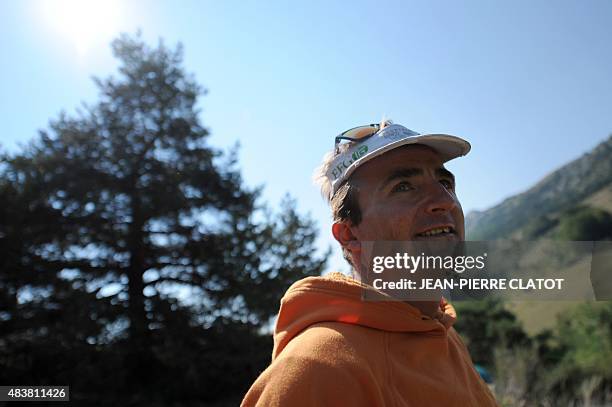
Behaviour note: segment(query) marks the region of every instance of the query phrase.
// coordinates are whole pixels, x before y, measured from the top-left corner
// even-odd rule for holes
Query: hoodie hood
[[[291,286],[281,300],[281,305],[274,333],[274,348],[272,357],[273,361],[294,337],[311,325],[322,322],[338,322],[357,325],[390,332],[437,332],[444,333],[453,325],[456,315],[454,308],[443,299],[437,314],[434,318],[422,314],[417,308],[404,302],[385,299],[384,295],[372,287],[361,283],[340,273],[332,273],[323,277],[308,277],[298,281]],[[381,295],[381,301],[366,301],[361,298],[367,289],[374,295]]]

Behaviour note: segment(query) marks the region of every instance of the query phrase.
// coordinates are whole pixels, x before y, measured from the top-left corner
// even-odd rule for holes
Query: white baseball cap
[[[419,144],[429,146],[439,153],[444,163],[457,157],[466,155],[471,149],[470,143],[463,139],[456,136],[445,134],[420,134],[398,124],[390,124],[381,129],[379,125],[374,125],[363,126],[348,130],[336,138],[336,144],[335,155],[325,174],[328,181],[331,185],[329,200],[334,195],[342,183],[362,164],[384,153],[401,146],[411,144]],[[338,143],[343,139],[352,141],[346,149],[338,149]],[[358,137],[350,137],[351,133]]]

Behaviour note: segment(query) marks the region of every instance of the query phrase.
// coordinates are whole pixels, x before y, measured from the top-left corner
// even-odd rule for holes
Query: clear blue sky
[[[224,148],[241,141],[240,165],[248,185],[265,184],[264,198],[275,208],[286,191],[298,199],[300,211],[311,213],[321,227],[320,247],[335,245],[331,238],[329,212],[310,178],[324,152],[332,147],[334,135],[348,128],[377,121],[384,115],[418,132],[446,132],[464,137],[472,143],[472,153],[447,165],[458,178],[458,192],[465,211],[485,209],[528,187],[559,166],[594,147],[612,132],[612,1],[400,1],[394,2],[296,1],[77,1],[77,7],[61,8],[71,1],[0,1],[1,90],[0,94],[1,144],[12,151],[33,136],[63,109],[72,113],[81,101],[95,102],[97,93],[90,76],[107,76],[117,68],[107,42],[120,31],[134,33],[138,28],[152,45],[162,36],[170,46],[181,40],[185,47],[185,66],[210,93],[201,100],[202,122],[212,130],[211,144]],[[330,268],[348,270],[336,249]]]

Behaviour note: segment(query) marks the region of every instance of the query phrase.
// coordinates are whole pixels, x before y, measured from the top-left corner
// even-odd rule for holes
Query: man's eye
[[[440,183],[446,187],[444,188],[450,189],[448,190],[453,190],[454,188],[454,186],[452,182],[448,180],[442,179],[444,180],[440,180]]]
[[[394,187],[391,192],[393,193],[398,192],[402,192],[409,191],[414,189],[412,185],[410,183],[406,182],[401,182],[394,186]]]

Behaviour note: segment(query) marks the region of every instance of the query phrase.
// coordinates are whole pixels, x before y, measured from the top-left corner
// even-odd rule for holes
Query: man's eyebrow
[[[441,167],[435,170],[436,175],[440,177],[447,177],[451,179],[453,184],[455,184],[455,178],[454,174],[447,169],[443,167]]]
[[[395,171],[388,176],[380,185],[379,189],[383,189],[389,184],[396,180],[408,178],[421,175],[423,174],[423,170],[420,168],[403,168]],[[435,174],[439,177],[443,177],[450,178],[455,185],[455,178],[454,174],[444,167],[440,167],[435,170]]]
[[[390,183],[398,179],[402,179],[417,176],[423,174],[423,170],[419,168],[403,168],[395,171],[390,174],[381,184],[379,189],[383,189]]]

